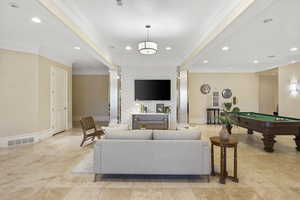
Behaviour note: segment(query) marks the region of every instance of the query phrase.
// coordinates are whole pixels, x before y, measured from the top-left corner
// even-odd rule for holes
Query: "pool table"
[[[248,129],[248,134],[253,134],[253,131],[260,132],[264,135],[262,140],[264,144],[264,150],[267,152],[273,152],[273,147],[275,142],[275,135],[295,135],[295,139],[296,147],[297,151],[300,151],[300,119],[295,118],[264,114],[251,112],[239,112],[237,113],[230,113],[229,115],[232,120],[232,123],[238,126]],[[231,135],[232,126],[227,126],[227,130]]]

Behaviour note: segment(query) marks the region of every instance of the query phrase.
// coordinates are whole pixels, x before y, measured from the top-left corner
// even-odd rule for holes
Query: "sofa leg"
[[[97,180],[97,174],[95,174],[94,177],[94,182],[98,181]]]
[[[207,181],[209,184],[210,180],[210,175],[207,175]]]

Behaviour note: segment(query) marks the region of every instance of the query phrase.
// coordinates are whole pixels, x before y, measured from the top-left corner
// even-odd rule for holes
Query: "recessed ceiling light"
[[[9,2],[9,6],[13,8],[19,8],[19,5],[15,2]]]
[[[127,50],[131,50],[133,48],[130,46],[126,46],[125,49]]]
[[[258,64],[260,62],[258,60],[254,60],[253,62],[254,64]]]
[[[221,49],[224,51],[228,51],[229,49],[229,47],[227,46],[225,46]]]
[[[203,63],[206,64],[208,63],[208,60],[204,60]]]
[[[173,49],[169,46],[165,47],[166,50],[170,50]]]
[[[268,19],[264,19],[263,22],[264,23],[268,23],[273,21],[273,19],[271,18],[266,18]]]
[[[82,49],[78,46],[75,46],[74,48],[75,50],[79,50]]]
[[[33,17],[31,20],[36,23],[41,23],[43,21],[41,19],[37,17]]]
[[[298,51],[298,48],[296,47],[292,47],[294,48],[290,48],[290,50],[291,52]]]

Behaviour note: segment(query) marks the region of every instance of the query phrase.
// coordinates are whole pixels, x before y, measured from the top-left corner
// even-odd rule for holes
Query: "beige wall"
[[[50,125],[50,75],[51,67],[58,67],[63,69],[67,71],[68,77],[68,97],[67,95],[68,101],[68,122],[70,129],[72,126],[72,68],[57,62],[51,60],[45,57],[39,56],[39,129],[42,130],[49,129]]]
[[[259,90],[259,76],[254,73],[190,73],[189,76],[189,119],[191,123],[202,123],[206,122],[206,108],[211,107],[212,105],[212,91],[218,91],[221,93],[221,91],[226,88],[230,88],[233,92],[233,96],[237,96],[237,104],[241,109],[241,111],[247,111],[258,112]],[[211,86],[212,90],[209,95],[203,95],[200,91],[201,85],[207,83]],[[224,100],[220,93],[220,103],[232,100]]]
[[[0,120],[0,136],[22,134],[37,131],[38,123],[38,119],[37,115],[38,111],[38,95],[37,91],[38,85],[38,56],[31,54],[9,51],[0,49]]]
[[[72,69],[71,68],[49,60],[49,59],[33,54],[0,49],[0,111],[0,136],[11,136],[36,132],[46,130],[50,128],[50,66],[64,67],[68,71],[69,77],[71,77]],[[71,95],[72,81],[70,78],[69,91],[69,98],[71,103]],[[70,114],[70,121],[72,116],[71,114]]]
[[[300,63],[298,62],[299,63],[292,64],[285,66],[279,68],[279,114],[283,116],[295,117],[300,118],[300,95],[293,96],[290,94],[289,87],[291,81],[296,80],[298,81],[298,86],[300,82]]]
[[[109,79],[109,75],[73,75],[73,120],[78,121],[81,116],[89,116],[89,115],[93,116],[96,120],[101,121],[108,120],[108,101]]]
[[[262,113],[269,114],[273,114],[273,112],[277,110],[278,100],[278,75],[273,75],[269,74],[271,75],[259,75],[259,112]]]

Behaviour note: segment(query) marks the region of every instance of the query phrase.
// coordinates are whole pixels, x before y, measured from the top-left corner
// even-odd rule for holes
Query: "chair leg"
[[[80,145],[81,148],[82,146],[83,145],[85,141],[85,137],[84,137]]]
[[[207,175],[207,181],[209,184],[210,180],[210,175]]]

